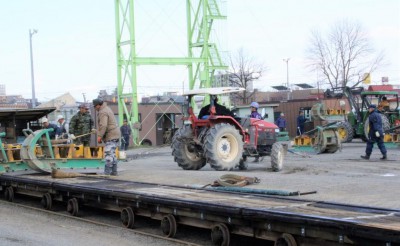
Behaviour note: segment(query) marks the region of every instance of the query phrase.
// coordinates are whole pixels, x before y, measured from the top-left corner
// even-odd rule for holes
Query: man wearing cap
[[[368,109],[369,113],[368,122],[369,120],[369,128],[368,139],[366,149],[366,155],[362,155],[361,158],[366,160],[370,159],[370,156],[372,152],[375,141],[376,142],[383,156],[382,156],[381,160],[386,160],[387,158],[387,151],[384,144],[383,139],[383,133],[382,120],[380,114],[377,112],[375,104],[370,104]]]
[[[98,143],[105,142],[105,147],[104,151],[105,155],[105,164],[104,175],[111,175],[115,176],[118,175],[117,168],[118,160],[116,156],[116,151],[121,137],[121,133],[116,120],[114,114],[110,108],[104,103],[102,99],[98,98],[93,100],[93,105],[97,113],[97,125]]]
[[[72,117],[70,122],[69,125],[69,130],[70,136],[74,141],[75,144],[80,145],[78,144],[82,144],[85,146],[90,146],[91,129],[94,127],[94,123],[90,114],[88,106],[85,104],[81,104],[79,107],[79,111]]]
[[[43,129],[54,129],[48,133],[50,138],[51,139],[55,139],[56,135],[58,135],[60,134],[60,130],[58,126],[56,124],[50,123],[49,122],[47,118],[44,118],[41,120]]]
[[[58,135],[59,138],[66,139],[68,138],[68,125],[66,125],[66,122],[63,115],[59,115],[57,116],[57,120],[60,130],[60,135]]]
[[[129,125],[128,127],[127,120],[128,119],[124,119],[123,121],[123,125],[120,128],[121,133],[122,137],[121,150],[125,150],[125,152],[128,148],[130,139],[131,132],[131,129]]]

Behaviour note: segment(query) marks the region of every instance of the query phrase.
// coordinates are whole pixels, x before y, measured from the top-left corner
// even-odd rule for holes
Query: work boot
[[[379,159],[383,160],[386,160],[387,158],[386,154],[384,155]]]
[[[111,175],[112,171],[111,167],[110,167],[106,165],[105,164],[104,174],[107,175]]]
[[[361,158],[367,160],[371,159],[370,158],[370,156],[366,155],[362,155]]]
[[[117,166],[118,165],[114,165],[113,164],[112,169],[111,175],[113,176],[117,176],[118,175]]]

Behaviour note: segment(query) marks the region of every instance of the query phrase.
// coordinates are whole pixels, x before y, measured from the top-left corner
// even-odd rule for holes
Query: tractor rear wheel
[[[339,137],[342,143],[349,143],[353,140],[354,134],[353,129],[350,123],[346,121],[344,122],[338,122],[337,125],[337,130],[339,134]]]
[[[238,166],[243,153],[243,142],[242,137],[237,129],[233,126],[225,123],[220,123],[222,124],[217,124],[208,131],[205,140],[203,147],[205,151],[205,155],[212,168],[216,170],[231,170]]]
[[[177,130],[172,140],[171,146],[172,150],[172,154],[174,157],[175,162],[177,162],[179,167],[185,170],[198,170],[206,165],[206,159],[204,158],[202,153],[203,151],[201,146],[196,144],[189,139],[191,138],[193,139],[192,131],[190,126],[185,126]]]
[[[284,152],[285,154],[284,149],[282,144],[278,142],[277,142],[272,145],[271,156],[271,165],[272,169],[274,172],[278,172],[282,170],[283,166]]]
[[[381,118],[382,123],[382,127],[383,131],[384,132],[389,129],[390,129],[390,124],[389,120],[387,116],[383,114],[379,114]],[[366,140],[368,140],[368,135],[370,126],[369,121],[369,119],[368,116],[364,123],[364,132]]]

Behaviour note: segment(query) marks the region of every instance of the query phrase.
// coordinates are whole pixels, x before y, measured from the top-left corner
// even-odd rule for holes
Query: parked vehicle
[[[330,98],[335,98],[339,99],[346,98],[349,103],[351,110],[345,114],[332,114],[331,111],[326,109],[323,104],[315,104],[312,110],[314,117],[327,122],[337,122],[339,135],[341,138],[342,142],[351,142],[353,138],[360,138],[366,141],[366,137],[368,134],[369,127],[368,120],[369,113],[368,112],[368,108],[370,104],[374,104],[378,105],[384,97],[389,98],[390,106],[384,110],[380,111],[384,132],[400,124],[399,103],[398,92],[393,90],[389,91],[376,91],[372,85],[368,91],[366,91],[361,87],[349,88],[351,87],[339,87],[326,90],[325,97]]]

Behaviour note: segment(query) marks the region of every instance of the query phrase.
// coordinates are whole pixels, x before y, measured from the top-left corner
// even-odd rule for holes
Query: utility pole
[[[32,29],[29,29],[29,33],[30,47],[30,53],[31,71],[31,75],[32,93],[32,108],[35,108],[36,106],[35,88],[34,79],[33,57],[32,44],[32,36],[38,32],[36,29],[30,30]]]
[[[284,62],[286,62],[287,78],[287,85],[286,83],[288,90],[287,98],[289,101],[290,97],[290,92],[289,77],[289,62],[290,58],[283,59]]]

